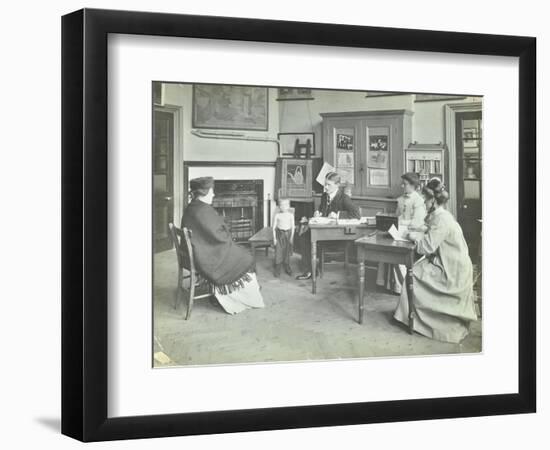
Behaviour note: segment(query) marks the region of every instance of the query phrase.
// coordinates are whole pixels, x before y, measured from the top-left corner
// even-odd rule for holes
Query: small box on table
[[[376,229],[378,230],[387,232],[393,224],[397,229],[399,221],[397,214],[385,213],[377,213],[375,217],[376,217]]]

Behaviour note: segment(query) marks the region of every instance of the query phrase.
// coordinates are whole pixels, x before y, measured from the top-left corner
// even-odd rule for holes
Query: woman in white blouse
[[[400,227],[407,227],[411,230],[419,230],[423,227],[426,216],[426,209],[423,197],[418,191],[420,181],[417,173],[409,172],[401,176],[402,182],[403,194],[397,200],[397,205],[396,214],[398,217]],[[389,290],[399,295],[402,290],[402,285],[400,279],[403,279],[406,269],[403,265],[399,266],[383,263],[379,263],[376,284],[381,287],[385,287]],[[400,271],[401,276],[396,272]]]

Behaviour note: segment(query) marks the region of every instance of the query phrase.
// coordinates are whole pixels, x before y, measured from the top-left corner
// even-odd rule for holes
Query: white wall
[[[150,10],[181,13],[346,23],[369,25],[538,36],[539,130],[539,229],[550,222],[548,203],[550,196],[550,181],[541,175],[550,165],[550,153],[542,150],[549,143],[544,128],[550,107],[550,33],[544,2],[530,0],[508,4],[463,0],[452,8],[437,1],[358,2],[349,0],[310,3],[282,0],[275,2],[206,0],[198,2],[123,0],[77,2],[60,0],[56,2],[21,1],[5,3],[0,28],[3,58],[2,82],[4,107],[1,111],[3,128],[3,174],[0,178],[4,214],[0,226],[2,241],[2,279],[0,297],[3,301],[0,337],[5,349],[0,387],[2,432],[0,442],[2,448],[83,448],[82,444],[59,435],[60,397],[60,46],[60,15],[81,7]],[[506,449],[548,448],[550,415],[549,364],[550,327],[539,319],[538,335],[539,412],[535,414],[322,428],[90,444],[95,449],[183,448],[206,449],[271,449],[312,447],[330,449],[352,446],[388,448],[463,450],[468,447]],[[543,257],[550,249],[550,236],[539,233],[539,279],[550,270],[548,259]],[[550,287],[539,283],[539,318],[550,316]],[[33,267],[31,260],[41,262]]]
[[[413,140],[423,144],[433,144],[441,142],[445,144],[445,119],[444,115],[445,105],[451,103],[469,103],[482,101],[481,97],[468,97],[464,99],[448,101],[438,101],[416,102],[414,104],[413,127],[412,132],[413,136]]]

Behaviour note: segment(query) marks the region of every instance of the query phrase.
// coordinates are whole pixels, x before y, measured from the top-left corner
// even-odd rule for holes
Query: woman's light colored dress
[[[427,219],[428,230],[417,243],[417,252],[424,256],[413,265],[414,295],[413,303],[416,311],[414,322],[414,330],[428,337],[442,341],[458,343],[468,334],[470,322],[477,320],[474,302],[472,262],[469,257],[467,245],[460,227],[450,212],[440,207],[430,214]],[[408,325],[408,303],[407,290],[403,288],[399,304],[394,315],[396,319]]]
[[[406,226],[410,225],[416,227],[421,227],[424,223],[426,216],[426,207],[422,196],[416,191],[409,194],[404,194],[397,199],[397,206],[396,213],[400,223]],[[400,266],[383,263],[379,263],[378,267],[376,284],[379,286],[386,286],[386,288],[394,291],[395,293],[400,294],[402,290],[401,282],[397,274],[398,269],[401,273],[402,277],[404,277],[406,270],[405,266],[401,265]],[[388,271],[390,272],[388,277]]]
[[[255,273],[249,273],[251,280],[244,282],[244,286],[227,294],[223,294],[214,288],[214,293],[216,298],[225,311],[230,314],[236,314],[244,310],[251,308],[262,308],[265,306],[258,282]]]

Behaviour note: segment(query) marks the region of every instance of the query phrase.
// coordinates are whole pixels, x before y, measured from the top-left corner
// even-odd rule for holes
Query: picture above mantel
[[[268,87],[226,85],[196,84],[193,87],[193,128],[267,131],[268,127]]]

